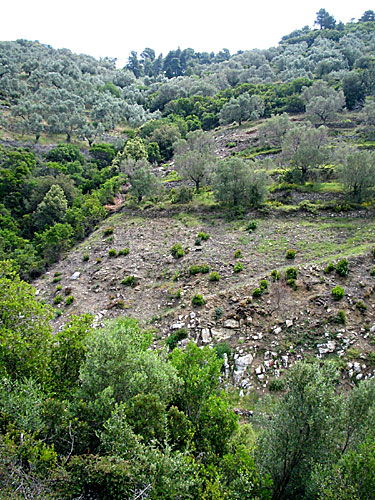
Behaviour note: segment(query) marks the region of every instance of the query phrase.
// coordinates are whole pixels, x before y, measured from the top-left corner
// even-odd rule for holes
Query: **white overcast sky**
[[[20,0],[11,2],[5,0],[1,8],[1,40],[25,39],[38,41],[56,48],[67,48],[77,53],[85,53],[97,58],[107,56],[117,58],[119,68],[124,65],[131,50],[140,52],[147,46],[164,55],[170,50],[190,47],[198,51],[219,52],[224,46],[232,53],[242,50],[275,46],[283,35],[307,25],[312,27],[318,10],[323,7],[339,21],[347,22],[352,18],[358,19],[366,10],[375,9],[370,0],[353,2],[342,0],[236,0],[232,1],[212,0],[114,0],[66,0],[59,2],[48,0]]]

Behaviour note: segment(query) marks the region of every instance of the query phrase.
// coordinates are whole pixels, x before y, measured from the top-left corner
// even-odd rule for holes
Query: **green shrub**
[[[89,260],[89,254],[85,253],[82,258],[83,261],[86,262]]]
[[[276,270],[274,270],[271,272],[271,276],[273,280],[273,281],[277,281],[280,280],[281,275],[279,274],[281,273]]]
[[[257,228],[257,222],[253,220],[253,221],[248,222],[247,227],[246,225],[246,230],[249,230],[247,231],[252,232],[256,230]]]
[[[74,296],[70,295],[68,297],[67,295],[65,302],[66,306],[67,306],[73,303],[74,299]]]
[[[242,271],[243,267],[243,266],[241,262],[238,262],[234,267],[233,269],[235,273],[238,273]]]
[[[339,310],[335,318],[335,320],[337,323],[345,325],[346,323],[346,315],[345,311],[341,310]]]
[[[239,248],[234,254],[234,258],[240,258],[242,254],[242,252]]]
[[[293,278],[291,278],[286,281],[287,286],[290,286],[295,291],[296,291],[298,287],[297,288],[296,280]]]
[[[223,311],[222,308],[218,307],[216,307],[213,314],[213,318],[215,321],[219,320],[222,316],[223,315]]]
[[[205,301],[202,295],[197,293],[193,296],[192,300],[192,304],[196,306],[200,306],[204,305]]]
[[[262,296],[262,292],[263,293],[261,289],[259,288],[255,288],[257,289],[254,289],[252,293],[253,297],[256,297],[254,298]]]
[[[97,264],[99,264],[103,261],[102,260],[101,258],[97,258],[96,261]]]
[[[63,299],[62,295],[57,295],[55,296],[53,301],[55,305],[60,304],[63,300]]]
[[[344,297],[345,293],[343,288],[338,285],[332,289],[332,295],[334,299],[334,300],[338,301],[342,299]]]
[[[126,276],[120,283],[126,286],[134,286],[136,283],[136,277],[132,275],[128,275],[130,276]]]
[[[205,264],[201,265],[201,270],[200,268],[201,273],[205,274],[209,273],[210,269],[209,265],[208,264]]]
[[[109,236],[113,234],[114,230],[114,228],[113,227],[109,227],[105,229],[104,230],[103,232],[104,236]]]
[[[343,259],[339,261],[336,266],[336,272],[339,276],[346,277],[348,276],[348,263],[347,259]]]
[[[287,280],[292,279],[297,279],[298,271],[296,268],[292,267],[291,267],[286,270],[286,276]]]
[[[336,267],[333,262],[330,262],[324,270],[324,274],[329,274],[334,271]]]
[[[289,249],[286,251],[286,255],[285,255],[287,259],[292,260],[294,259],[296,254],[296,250],[292,249]]]
[[[272,378],[269,383],[269,390],[273,392],[281,392],[281,391],[285,390],[286,384],[284,379],[278,378]]]
[[[195,240],[195,246],[201,246],[201,239],[197,237]]]
[[[118,256],[125,256],[129,254],[130,250],[130,249],[126,247],[127,248],[122,249],[118,252]]]
[[[215,272],[211,272],[209,276],[209,280],[213,282],[216,282],[220,280],[220,276],[218,272],[214,271]]]
[[[201,271],[201,266],[199,265],[194,265],[190,266],[189,270],[189,274],[191,275],[195,275],[200,273]]]
[[[370,271],[370,276],[375,276],[375,267],[373,267]]]
[[[188,337],[188,333],[186,329],[184,327],[173,332],[165,341],[170,350],[173,350],[177,345],[179,341],[184,339]]]
[[[58,275],[60,276],[55,276],[52,281],[52,283],[57,283],[61,281],[62,280],[62,276]]]
[[[207,233],[200,231],[197,236],[200,239],[204,241],[206,241],[210,238],[210,234],[208,233]]]
[[[116,257],[117,256],[117,252],[116,250],[112,248],[112,250],[111,248],[108,252],[108,256],[112,258],[112,257]]]
[[[263,279],[265,280],[261,280],[260,283],[260,288],[262,291],[262,292],[268,288],[268,284],[267,280]]]
[[[176,243],[171,247],[170,251],[173,257],[177,259],[182,258],[184,255],[184,251],[182,247],[181,243]]]
[[[219,359],[224,359],[224,354],[227,354],[228,358],[231,356],[232,352],[230,347],[226,342],[222,342],[222,343],[217,344],[213,347]]]
[[[61,291],[62,289],[62,285],[57,285],[55,290],[57,291]]]
[[[358,300],[356,303],[356,307],[359,311],[364,312],[368,309],[367,305],[365,304],[364,303],[362,300]]]

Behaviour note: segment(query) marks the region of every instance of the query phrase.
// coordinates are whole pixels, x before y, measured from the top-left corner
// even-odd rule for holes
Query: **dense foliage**
[[[374,379],[362,382],[346,396],[337,392],[338,376],[335,365],[328,363],[298,363],[288,371],[286,392],[269,411],[270,420],[259,420],[255,432],[249,424],[239,424],[220,383],[223,360],[220,349],[199,348],[191,341],[184,350],[174,348],[169,357],[163,349],[150,349],[153,335],[140,329],[136,320],[128,318],[107,321],[103,328],[92,329],[90,316],[75,317],[54,337],[49,323],[50,309],[36,300],[34,288],[19,279],[13,265],[8,261],[2,263],[0,282],[2,309],[0,313],[1,335],[0,428],[0,481],[2,498],[47,498],[51,499],[96,498],[111,499],[136,498],[247,499],[334,498],[339,487],[341,498],[372,498],[374,479]],[[23,321],[19,322],[21,309]]]

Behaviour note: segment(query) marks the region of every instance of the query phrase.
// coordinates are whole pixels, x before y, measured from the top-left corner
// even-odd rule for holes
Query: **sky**
[[[310,1],[298,0],[236,0],[232,2],[219,0],[187,0],[183,2],[176,0],[100,0],[65,0],[59,3],[48,0],[18,0],[14,2],[7,1],[1,8],[1,40],[6,41],[19,39],[36,40],[56,48],[67,48],[76,53],[88,54],[96,58],[106,57],[117,58],[117,67],[124,67],[131,50],[141,52],[147,46],[164,55],[177,48],[192,48],[197,51],[217,52],[225,47],[235,54],[238,50],[263,49],[277,45],[283,35],[307,25],[313,27],[317,11],[323,7],[338,21],[349,22],[353,17],[356,21],[366,10],[374,9],[371,1],[358,0],[354,3],[341,0]]]

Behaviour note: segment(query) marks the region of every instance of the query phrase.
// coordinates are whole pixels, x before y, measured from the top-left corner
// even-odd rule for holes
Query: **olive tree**
[[[217,200],[225,204],[233,207],[250,205],[257,206],[263,202],[267,194],[267,190],[268,178],[264,172],[257,172],[253,170],[240,158],[232,157],[219,163],[216,169],[213,181],[213,187]]]
[[[359,203],[367,199],[371,196],[371,191],[375,186],[375,155],[373,152],[365,151],[355,151],[345,157],[340,172],[340,180],[344,185],[349,195],[355,202]]]
[[[268,144],[269,146],[280,147],[282,143],[283,139],[285,135],[291,127],[291,123],[288,114],[284,113],[280,115],[274,115],[270,118],[265,121],[258,129],[259,141],[261,146]]]
[[[195,130],[187,134],[186,140],[181,139],[174,145],[174,158],[176,169],[182,176],[183,178],[192,180],[195,184],[197,193],[203,181],[207,181],[208,177],[214,166],[216,161],[214,140],[210,134],[201,130]]]
[[[302,93],[302,97],[306,105],[306,112],[310,120],[314,123],[326,125],[327,122],[333,120],[337,117],[337,113],[342,111],[345,105],[345,97],[342,90],[337,91],[330,87],[329,87],[327,83],[322,81],[318,81],[310,87],[305,87]]]
[[[282,151],[281,155],[282,159],[290,163],[290,165],[301,170],[301,180],[303,184],[306,182],[310,168],[320,165],[325,161],[328,155],[326,147],[328,136],[326,127],[322,126],[317,129],[304,125],[292,127],[285,135],[282,145]]]

